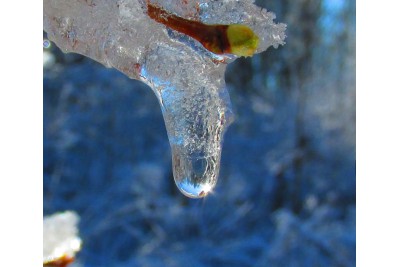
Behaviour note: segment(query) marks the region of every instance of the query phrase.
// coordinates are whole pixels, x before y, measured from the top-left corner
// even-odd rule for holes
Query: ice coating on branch
[[[202,197],[208,194],[215,185],[218,177],[223,133],[233,119],[229,97],[224,80],[226,64],[236,58],[232,55],[216,55],[208,51],[197,41],[188,36],[173,30],[150,18],[147,13],[147,7],[149,3],[159,6],[170,13],[186,19],[198,21],[207,24],[240,24],[249,26],[260,38],[256,53],[262,52],[271,46],[276,47],[284,43],[286,25],[273,23],[274,15],[248,1],[226,0],[222,1],[164,0],[68,0],[44,0],[44,28],[50,40],[54,42],[65,52],[73,52],[85,55],[107,66],[116,68],[131,78],[142,80],[150,86],[158,97],[162,110],[172,151],[173,171],[176,184],[183,194],[190,197]]]

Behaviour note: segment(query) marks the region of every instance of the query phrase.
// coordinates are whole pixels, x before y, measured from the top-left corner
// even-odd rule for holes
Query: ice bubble
[[[44,41],[43,39],[43,48],[47,49],[51,47],[51,42],[49,40],[45,39]]]

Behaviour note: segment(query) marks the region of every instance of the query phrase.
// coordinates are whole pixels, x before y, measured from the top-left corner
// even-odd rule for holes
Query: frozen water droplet
[[[51,44],[51,42],[49,40],[45,39],[44,41],[43,39],[43,47],[47,49],[50,48]]]
[[[172,159],[174,179],[177,186],[184,195],[193,198],[201,198],[210,193],[216,184],[220,166],[220,158],[223,133],[232,120],[229,97],[225,85],[220,77],[225,69],[223,65],[217,65],[213,64],[205,68],[204,59],[196,54],[191,56],[189,48],[183,47],[178,51],[171,47],[158,46],[147,57],[141,69],[141,76],[153,89],[159,100],[162,110],[172,151]],[[203,77],[199,75],[192,79],[187,79],[194,73],[202,73]],[[167,65],[168,71],[164,70]],[[190,54],[190,61],[187,59]]]
[[[219,171],[220,154],[211,156],[196,157],[192,155],[188,155],[176,147],[172,149],[173,157],[173,170],[175,182],[180,191],[186,196],[193,198],[199,198],[204,197],[210,193],[216,185]]]

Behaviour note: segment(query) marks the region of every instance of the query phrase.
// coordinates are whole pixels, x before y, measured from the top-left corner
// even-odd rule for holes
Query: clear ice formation
[[[172,151],[173,171],[175,181],[180,191],[188,197],[197,198],[205,196],[213,189],[217,181],[220,165],[221,149],[223,134],[227,127],[233,120],[230,101],[224,79],[226,64],[233,61],[236,57],[232,55],[216,55],[208,51],[198,42],[190,37],[175,31],[151,19],[147,13],[147,3],[156,4],[171,13],[187,19],[199,21],[206,24],[241,24],[249,26],[258,36],[260,40],[256,54],[265,51],[269,46],[277,47],[284,44],[286,25],[273,23],[275,15],[257,6],[251,0],[225,0],[221,1],[209,0],[75,0],[44,0],[44,27],[49,39],[65,52],[73,52],[85,55],[109,67],[116,68],[131,78],[141,80],[150,86],[158,98],[163,114]]]

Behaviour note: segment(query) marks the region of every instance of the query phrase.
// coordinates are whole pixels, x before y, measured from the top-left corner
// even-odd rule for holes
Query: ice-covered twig
[[[230,25],[235,24],[246,25],[258,36],[256,54],[272,46],[276,47],[284,42],[285,25],[273,23],[274,15],[255,5],[249,0],[240,1],[232,0],[219,1],[165,0],[44,0],[44,28],[50,40],[54,42],[65,52],[73,52],[85,55],[107,66],[116,68],[131,78],[144,81],[152,88],[159,100],[165,121],[172,150],[174,179],[179,189],[188,197],[203,197],[214,188],[218,177],[223,133],[232,120],[232,115],[229,97],[225,87],[224,75],[227,64],[237,57],[228,54],[216,55],[208,50],[198,41],[151,18],[148,13],[148,3],[159,7],[169,14],[189,20],[211,25],[216,24]]]

